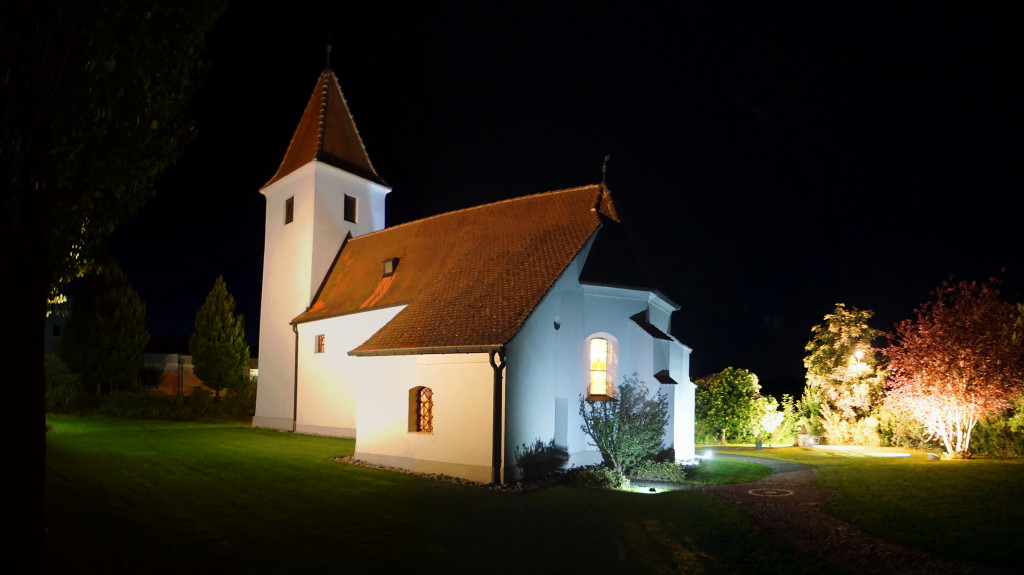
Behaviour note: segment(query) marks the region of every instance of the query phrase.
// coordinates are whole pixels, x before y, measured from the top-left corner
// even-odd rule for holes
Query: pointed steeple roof
[[[278,170],[264,186],[268,186],[314,160],[328,164],[382,185],[387,185],[372,166],[334,72],[328,67],[321,74]]]

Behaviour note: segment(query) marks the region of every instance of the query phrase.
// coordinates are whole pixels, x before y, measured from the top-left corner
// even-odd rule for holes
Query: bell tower
[[[259,343],[259,382],[254,426],[294,431],[295,395],[296,335],[290,322],[309,307],[347,236],[354,237],[382,229],[385,223],[385,198],[390,189],[371,164],[334,72],[328,67],[320,76],[276,174],[260,190],[266,200],[265,241]]]

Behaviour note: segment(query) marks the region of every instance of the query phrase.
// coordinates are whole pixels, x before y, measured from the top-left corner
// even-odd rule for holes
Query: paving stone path
[[[848,524],[831,517],[819,509],[820,504],[834,496],[835,492],[813,485],[815,470],[810,466],[750,456],[717,454],[715,457],[735,459],[767,465],[773,471],[770,475],[751,483],[705,487],[704,491],[715,497],[738,506],[745,510],[765,527],[777,533],[802,552],[834,565],[840,571],[870,574],[876,573],[893,574],[1007,574],[1012,572],[991,567],[964,563],[942,558],[867,535]]]

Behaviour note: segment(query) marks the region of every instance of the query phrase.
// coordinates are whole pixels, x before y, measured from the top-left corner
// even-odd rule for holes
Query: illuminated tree
[[[668,419],[668,400],[666,395],[659,392],[652,397],[647,386],[634,375],[625,377],[618,391],[616,400],[606,401],[589,401],[581,395],[579,401],[579,412],[583,421],[581,428],[592,440],[591,444],[599,449],[606,461],[620,474],[630,473],[641,461],[654,458],[663,448],[663,439]]]
[[[971,436],[980,419],[1010,407],[1012,399],[1021,392],[1024,375],[1024,351],[1016,308],[1000,299],[997,280],[991,279],[984,283],[947,281],[933,292],[934,298],[916,310],[916,317],[897,324],[884,352],[889,359],[889,394],[941,441],[948,457],[969,458]]]
[[[705,441],[715,438],[721,433],[723,442],[728,438],[737,441],[751,441],[760,431],[760,420],[764,413],[764,407],[758,403],[760,385],[756,375],[744,369],[728,367],[722,371],[695,382],[697,386],[695,401],[695,414],[698,437]]]
[[[143,352],[150,338],[145,325],[146,306],[119,267],[112,263],[108,263],[82,278],[61,338],[61,354],[69,369],[80,376],[83,384],[95,387],[96,395],[100,394],[102,385],[113,386],[134,377],[142,366]]]
[[[867,322],[873,315],[872,311],[853,308],[848,310],[844,303],[837,303],[833,312],[824,316],[825,323],[812,327],[813,336],[804,349],[809,353],[804,359],[806,374],[805,395],[807,405],[816,409],[821,432],[832,444],[878,444],[877,422],[873,412],[880,406],[884,393],[885,371],[879,367],[879,355],[871,345],[881,335],[879,330],[869,327]]]
[[[245,339],[244,316],[235,313],[236,305],[234,298],[228,291],[223,278],[219,276],[201,308],[197,311],[195,326],[196,330],[189,340],[189,349],[193,359],[194,373],[206,386],[215,392],[215,400],[219,399],[221,391],[235,384],[246,375],[245,371],[250,357],[250,351]]]

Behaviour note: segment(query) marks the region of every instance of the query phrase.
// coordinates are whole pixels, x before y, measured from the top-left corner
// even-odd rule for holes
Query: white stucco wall
[[[357,404],[370,407],[359,411],[355,458],[363,460],[428,473],[441,473],[487,483],[491,480],[491,434],[493,418],[492,402],[493,372],[486,354],[473,354],[449,354],[371,358],[356,358],[361,361],[373,361],[374,381],[357,387]],[[428,434],[409,431],[409,390],[418,386],[430,387],[433,393],[433,431]]]
[[[505,476],[514,479],[520,473],[515,460],[516,449],[533,446],[537,440],[564,448],[569,456],[568,466],[600,463],[601,456],[581,427],[582,419],[579,414],[580,397],[586,394],[589,374],[588,339],[597,335],[612,342],[617,362],[613,376],[615,385],[621,385],[624,376],[636,373],[653,393],[665,393],[669,401],[670,418],[663,445],[675,448],[677,460],[693,457],[693,386],[689,378],[689,348],[674,340],[655,339],[629,318],[647,310],[650,322],[668,334],[673,304],[648,291],[580,284],[578,280],[581,266],[589,250],[589,245],[560,278],[507,348]],[[678,385],[661,384],[654,377],[654,373],[667,368]]]
[[[311,259],[313,244],[313,197],[315,169],[310,164],[262,190],[266,200],[265,238],[259,347],[261,369],[258,381],[256,411],[252,426],[286,430],[293,430],[294,395],[295,337],[289,322],[309,305],[313,286]],[[294,198],[292,223],[285,224],[285,203],[288,198]]]
[[[356,391],[359,386],[372,385],[380,379],[391,377],[405,369],[404,378],[414,374],[408,366],[413,364],[407,357],[384,361],[380,358],[365,358],[349,356],[348,352],[362,343],[400,312],[405,306],[387,308],[299,324],[298,401],[296,432],[341,437],[356,438],[358,401]],[[324,336],[324,352],[317,352],[316,337]]]
[[[329,165],[318,162],[311,162],[260,191],[266,199],[265,240],[259,343],[260,363],[256,411],[252,426],[294,431],[295,395],[296,340],[290,321],[307,309],[326,275],[347,234],[360,235],[384,228],[384,199],[389,189]],[[344,198],[346,194],[357,198],[358,213],[356,224],[344,221]],[[288,198],[293,198],[293,221],[285,224],[285,206]]]
[[[493,372],[486,354],[442,354],[432,355],[350,356],[347,352],[362,343],[405,307],[398,306],[332,318],[299,325],[299,382],[296,432],[356,439],[356,459],[428,473],[442,473],[483,482],[490,482]],[[433,432],[421,433],[409,430],[410,389],[421,386],[430,387],[433,393]],[[324,335],[324,352],[316,352],[316,337]]]

